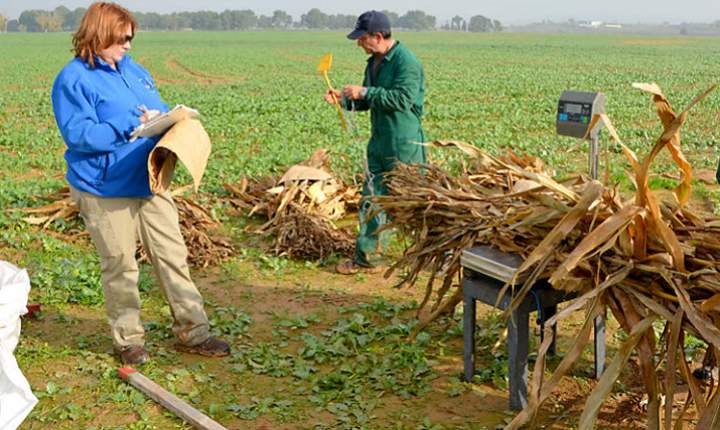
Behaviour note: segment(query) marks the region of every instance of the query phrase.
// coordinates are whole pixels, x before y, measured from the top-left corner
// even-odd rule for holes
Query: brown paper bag
[[[148,167],[150,188],[153,193],[158,193],[168,189],[173,177],[178,158],[186,166],[192,178],[195,191],[197,191],[204,173],[211,150],[211,143],[208,135],[199,121],[192,119],[185,119],[175,124],[163,137],[151,152],[148,159]]]

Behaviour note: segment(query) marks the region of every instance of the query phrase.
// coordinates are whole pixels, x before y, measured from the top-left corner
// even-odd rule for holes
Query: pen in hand
[[[150,110],[143,104],[139,104],[141,105],[137,105],[137,109],[144,113],[140,117],[140,119],[141,123],[145,123],[151,119],[159,114],[159,110]]]

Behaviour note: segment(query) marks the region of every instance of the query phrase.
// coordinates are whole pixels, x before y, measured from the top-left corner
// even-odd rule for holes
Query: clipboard
[[[131,142],[140,137],[153,137],[164,133],[176,123],[185,119],[193,119],[199,117],[199,112],[196,110],[180,104],[175,106],[173,109],[165,113],[154,117],[145,123],[142,124],[132,132],[129,141]]]

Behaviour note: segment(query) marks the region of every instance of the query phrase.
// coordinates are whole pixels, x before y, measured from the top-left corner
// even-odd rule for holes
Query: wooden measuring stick
[[[200,430],[227,430],[226,428],[194,408],[184,401],[180,399],[134,369],[130,367],[124,367],[117,370],[121,379],[129,383],[165,408],[172,412],[185,421]]]

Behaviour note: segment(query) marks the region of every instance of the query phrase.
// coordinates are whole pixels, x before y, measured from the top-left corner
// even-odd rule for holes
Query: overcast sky
[[[408,10],[419,9],[437,17],[440,25],[455,14],[468,18],[473,15],[480,14],[499,20],[506,24],[520,24],[546,20],[563,21],[570,18],[628,23],[654,23],[709,22],[720,20],[720,0],[606,0],[597,2],[570,0],[399,0],[373,1],[323,0],[202,0],[123,0],[118,3],[134,11],[165,13],[175,11],[242,9],[251,9],[260,14],[270,15],[275,8],[285,10],[296,18],[315,6],[326,13],[357,14],[369,9],[388,9],[402,14]],[[52,9],[61,4],[69,8],[89,5],[93,1],[71,0],[0,0],[0,13],[15,19],[23,9]]]

